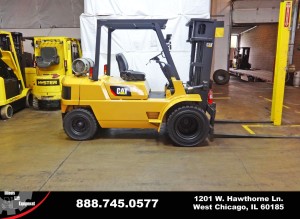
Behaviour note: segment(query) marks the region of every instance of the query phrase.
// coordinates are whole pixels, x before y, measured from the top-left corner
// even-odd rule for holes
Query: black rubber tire
[[[98,123],[93,113],[86,109],[80,108],[71,111],[66,114],[63,119],[63,127],[66,134],[72,139],[81,141],[86,140],[92,139],[98,130]]]
[[[32,105],[33,109],[38,110],[40,109],[39,102],[39,100],[35,97],[33,97],[32,100]]]
[[[2,106],[0,110],[0,114],[2,119],[5,120],[12,118],[14,112],[13,107],[9,104],[7,105]]]
[[[208,136],[209,132],[209,122],[207,117],[203,110],[199,107],[195,106],[183,106],[174,110],[170,115],[167,120],[167,131],[169,136],[176,146],[180,146],[191,147],[200,145],[204,141],[205,141]]]
[[[29,108],[33,106],[33,95],[30,90],[29,92],[28,90],[28,92],[26,96],[26,107]]]
[[[219,69],[215,71],[213,75],[213,79],[216,84],[220,85],[224,85],[228,83],[230,79],[230,75],[228,71],[221,69]]]

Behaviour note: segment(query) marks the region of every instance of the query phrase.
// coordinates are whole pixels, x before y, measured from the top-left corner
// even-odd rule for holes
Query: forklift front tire
[[[1,118],[4,119],[4,120],[9,119],[13,116],[13,108],[12,106],[8,104],[9,105],[4,105],[6,106],[1,107]]]
[[[209,122],[207,117],[203,110],[199,107],[195,106],[183,106],[178,108],[172,112],[167,121],[167,131],[171,139],[176,145],[180,146],[184,146],[188,147],[197,146],[203,142],[208,136],[209,132]]]
[[[66,114],[63,119],[63,126],[64,130],[68,136],[72,139],[81,141],[86,140],[92,139],[98,130],[98,123],[93,113],[86,109],[80,108],[71,111]]]

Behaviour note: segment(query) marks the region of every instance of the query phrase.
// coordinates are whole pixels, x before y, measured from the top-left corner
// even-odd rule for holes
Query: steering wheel
[[[161,52],[157,55],[153,57],[150,59],[149,58],[149,62],[154,61],[160,61],[159,56],[165,57],[164,56],[163,51]]]

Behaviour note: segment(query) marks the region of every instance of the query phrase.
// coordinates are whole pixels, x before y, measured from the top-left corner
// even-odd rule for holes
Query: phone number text
[[[76,202],[76,207],[79,208],[156,208],[159,201],[159,199],[128,199],[130,200],[122,199],[77,199]]]

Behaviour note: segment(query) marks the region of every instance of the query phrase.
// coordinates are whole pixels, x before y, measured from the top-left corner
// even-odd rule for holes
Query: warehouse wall
[[[271,23],[278,22],[279,14],[280,2],[283,0],[234,0],[233,3],[233,12],[232,17],[233,23],[253,24],[254,23]]]
[[[34,36],[66,36],[76,38],[80,38],[80,27],[79,16],[84,10],[84,0],[8,0],[0,0],[0,29],[12,32],[21,32],[25,37]],[[24,51],[33,53],[33,49],[30,42],[24,42]]]
[[[249,62],[252,68],[261,69],[270,71],[274,71],[275,60],[276,50],[277,38],[278,24],[261,24],[255,28],[245,33],[241,34],[241,42],[240,47],[251,47],[250,52]]]
[[[211,1],[212,6],[211,7],[211,17],[219,21],[224,21],[224,36],[220,38],[215,38],[215,42],[214,53],[211,71],[211,75],[215,71],[219,69],[222,69],[228,71],[229,67],[229,55],[230,33],[230,0],[215,0]]]
[[[62,28],[79,27],[79,17],[83,10],[84,4],[83,0],[17,0],[0,0],[0,29],[9,28],[52,28],[50,27]]]

